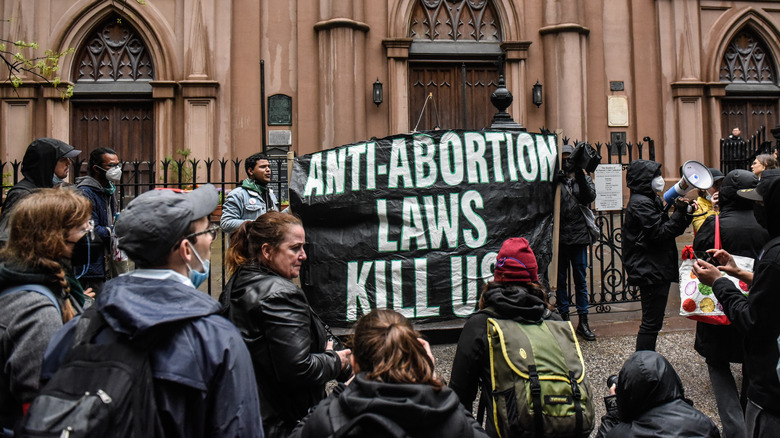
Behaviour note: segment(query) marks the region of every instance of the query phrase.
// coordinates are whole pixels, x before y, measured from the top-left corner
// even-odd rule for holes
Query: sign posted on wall
[[[302,219],[306,233],[307,260],[301,272],[301,282],[312,306],[332,326],[348,326],[364,314],[377,307],[394,309],[417,322],[434,322],[466,317],[475,311],[480,291],[486,281],[492,280],[492,267],[501,244],[509,237],[527,237],[536,254],[542,278],[552,257],[553,204],[556,185],[557,161],[556,139],[554,135],[517,132],[426,131],[351,144],[296,158],[290,186],[291,208]]]

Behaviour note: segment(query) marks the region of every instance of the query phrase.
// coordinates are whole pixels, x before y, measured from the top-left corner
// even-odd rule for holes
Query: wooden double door
[[[428,61],[424,62],[409,62],[409,94],[410,102],[409,125],[411,130],[451,129],[479,130],[489,127],[497,110],[490,102],[490,97],[497,87],[499,75],[496,62],[477,62],[447,61],[437,62]]]
[[[152,100],[82,101],[74,100],[72,104],[71,132],[71,141],[74,146],[82,150],[82,158],[86,159],[91,151],[99,147],[107,147],[117,151],[120,161],[126,162],[135,161],[155,161],[154,140],[154,117],[153,104]]]
[[[739,127],[742,132],[742,136],[746,141],[762,126],[766,127],[767,138],[765,140],[773,141],[770,130],[777,126],[777,121],[778,98],[725,98],[721,100],[721,138],[727,138],[734,127]]]

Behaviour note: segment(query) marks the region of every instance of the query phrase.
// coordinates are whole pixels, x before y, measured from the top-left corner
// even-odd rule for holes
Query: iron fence
[[[720,169],[725,174],[733,170],[740,169],[745,169],[749,170],[752,163],[757,155],[765,153],[770,153],[772,146],[772,142],[767,139],[766,126],[762,126],[747,140],[726,138],[720,140],[720,152],[721,160]]]
[[[141,193],[157,188],[171,188],[190,189],[196,185],[211,183],[221,192],[221,200],[229,191],[241,184],[241,176],[245,174],[241,160],[214,159],[167,159],[153,163],[146,161],[123,162],[123,177],[117,188],[116,192],[120,209]],[[638,301],[638,289],[627,284],[625,270],[622,264],[622,226],[624,214],[623,210],[607,212],[595,211],[596,223],[601,231],[598,241],[592,245],[589,254],[588,284],[590,293],[590,306],[595,308],[597,312],[609,312],[612,304]],[[611,144],[596,143],[595,148],[603,158],[602,163],[621,164],[624,171],[632,160],[646,157],[652,161],[655,157],[653,141],[646,137],[643,142]],[[222,231],[213,244],[210,281],[204,283],[201,289],[216,297],[227,282],[227,275],[224,256],[227,248],[227,239]],[[288,202],[287,159],[270,159],[272,174],[270,186],[278,194],[282,206]],[[20,161],[0,162],[3,179],[0,201],[4,199],[7,190],[22,178]],[[83,160],[73,163],[72,174],[79,176],[86,174],[86,164]],[[211,220],[218,222],[219,218],[215,216]]]

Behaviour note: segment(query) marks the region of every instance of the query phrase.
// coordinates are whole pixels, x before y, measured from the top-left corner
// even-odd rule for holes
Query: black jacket
[[[746,170],[734,170],[724,178],[719,194],[720,216],[720,232],[722,247],[731,254],[757,259],[764,244],[770,240],[768,232],[758,224],[753,214],[752,202],[737,195],[737,190],[755,187],[758,181],[754,174]],[[741,363],[743,358],[744,336],[732,325],[715,325],[697,322],[695,346],[696,351],[706,358],[713,361]],[[707,218],[700,228],[693,242],[693,248],[697,251],[705,251],[715,247],[715,231],[716,219],[714,215]]]
[[[340,385],[331,395],[320,403],[316,408],[291,434],[290,438],[304,438],[327,437],[346,425],[354,418],[362,414],[376,414],[393,422],[409,436],[422,438],[479,437],[488,437],[484,431],[459,402],[456,394],[446,387],[438,391],[426,384],[409,384],[385,383],[366,379],[362,372],[347,386]],[[362,422],[354,428],[349,436],[380,436],[370,423]]]
[[[236,325],[248,347],[253,361],[260,399],[262,417],[266,437],[286,436],[307,411],[325,397],[325,384],[339,375],[342,363],[335,351],[325,351],[327,334],[324,326],[310,307],[303,291],[293,283],[255,262],[240,267],[230,279],[219,299],[224,308],[223,314]]]
[[[780,319],[777,314],[777,310],[780,306],[780,294],[778,290],[780,283],[780,223],[777,219],[780,215],[780,177],[772,180],[764,196],[765,217],[769,226],[768,231],[772,240],[763,247],[761,256],[754,268],[754,278],[747,299],[731,281],[724,279],[715,280],[713,290],[730,321],[746,338],[744,362],[749,365],[749,379],[748,398],[775,416],[780,416],[780,384],[776,370],[779,357],[777,340],[780,335]]]
[[[620,371],[616,391],[618,414],[611,412],[604,416],[596,436],[621,438],[638,437],[720,437],[717,426],[705,415],[696,409],[684,399],[684,393],[681,380],[669,362],[661,355],[653,351],[640,351],[633,354],[626,362]]]
[[[581,169],[578,169],[573,172],[573,178],[567,177],[561,183],[560,238],[560,243],[568,245],[587,245],[591,243],[590,236],[583,214],[579,205],[588,205],[595,200],[596,196],[595,186],[591,178]]]
[[[484,385],[482,394],[486,396],[490,382],[489,352],[487,334],[487,319],[491,317],[513,320],[524,323],[538,323],[545,319],[561,320],[559,316],[546,308],[542,299],[532,294],[520,285],[494,283],[483,293],[484,309],[470,316],[462,329],[453,363],[449,386],[457,395],[461,403],[470,410],[473,404],[480,382]],[[488,432],[493,430],[492,422],[487,421]]]
[[[653,191],[651,184],[653,178],[660,175],[661,164],[653,161],[635,160],[628,166],[626,181],[631,193],[625,214],[623,225],[623,263],[628,276],[628,284],[637,286],[648,285],[658,285],[678,281],[678,252],[675,241],[676,237],[682,234],[693,218],[679,208],[670,217],[664,210],[663,200]]]
[[[60,140],[49,138],[41,138],[33,141],[28,147],[23,158],[21,171],[24,178],[11,188],[3,204],[3,217],[10,212],[15,204],[36,189],[41,188],[53,188],[53,182],[54,170],[60,157],[73,148]]]

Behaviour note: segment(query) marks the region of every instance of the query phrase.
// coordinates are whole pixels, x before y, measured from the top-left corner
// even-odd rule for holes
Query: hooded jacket
[[[22,417],[22,405],[31,401],[38,392],[41,365],[48,342],[57,330],[62,327],[62,316],[52,302],[42,294],[31,291],[20,291],[0,295],[0,428],[14,429],[17,423]],[[58,283],[53,283],[51,276],[39,272],[19,270],[4,263],[0,265],[0,290],[24,284],[36,284],[46,286],[56,295],[61,294],[62,290]],[[65,303],[60,299],[60,307]]]
[[[640,437],[720,437],[717,427],[710,418],[694,408],[684,397],[684,392],[681,380],[669,362],[661,355],[653,351],[640,351],[635,353],[628,359],[619,372],[616,391],[618,415],[609,413],[604,416],[596,436],[621,438]]]
[[[472,407],[480,382],[483,384],[483,394],[486,395],[485,389],[490,382],[489,353],[489,342],[487,338],[487,319],[493,317],[512,320],[528,324],[537,324],[546,319],[560,320],[559,316],[550,312],[542,299],[528,291],[522,284],[504,283],[491,283],[483,293],[483,309],[469,317],[461,332],[451,372],[450,388],[457,394],[460,401],[466,407]],[[488,431],[490,432],[492,422],[488,422]]]
[[[113,225],[113,218],[117,210],[116,201],[113,195],[106,193],[103,186],[93,177],[89,176],[77,178],[76,181],[77,187],[87,199],[89,199],[92,205],[92,213],[91,218],[94,223],[94,229],[95,233],[103,244],[104,253],[110,249],[111,241],[111,229],[108,227]],[[101,257],[95,263],[90,263],[83,276],[85,278],[105,278],[105,257]],[[84,266],[74,266],[74,272],[78,274],[84,271]]]
[[[776,218],[780,217],[780,176],[769,178],[767,172],[780,172],[773,169],[762,174],[761,184],[767,184],[763,199],[765,210],[761,211],[771,240],[763,246],[760,257],[754,266],[754,278],[747,297],[728,279],[717,279],[713,284],[713,290],[731,323],[746,337],[744,362],[749,364],[749,379],[748,398],[760,407],[776,416],[780,416],[780,384],[776,370],[780,355],[778,351],[777,340],[780,335],[780,319],[776,313],[780,305],[780,294],[777,289],[780,284],[780,221]]]
[[[623,263],[628,276],[628,284],[636,286],[665,284],[678,281],[678,253],[675,238],[683,233],[692,220],[682,209],[676,209],[670,217],[664,210],[664,204],[660,197],[653,191],[651,183],[654,178],[661,175],[661,164],[653,161],[643,160],[635,160],[629,164],[626,175],[626,183],[631,192],[623,224]]]
[[[723,180],[719,195],[720,213],[718,219],[720,223],[720,234],[722,246],[729,254],[757,259],[764,244],[770,240],[768,232],[758,224],[753,214],[752,202],[737,195],[739,189],[755,188],[759,180],[752,172],[740,169],[730,172]],[[706,358],[713,361],[742,363],[744,336],[732,325],[715,325],[697,322],[695,346],[696,351]],[[715,233],[716,217],[712,216],[707,218],[700,228],[693,242],[693,250],[704,251],[715,247]]]
[[[250,263],[242,266],[233,274],[220,297],[224,309],[223,314],[236,325],[248,347],[253,361],[257,387],[260,392],[261,409],[267,437],[287,435],[295,424],[306,415],[307,411],[325,397],[325,386],[327,382],[336,378],[341,370],[341,360],[334,350],[325,351],[328,336],[324,325],[310,307],[303,291],[295,284],[257,263]]]
[[[576,169],[573,173],[573,178],[566,176],[561,183],[562,188],[561,193],[561,207],[560,216],[561,220],[560,235],[560,243],[568,245],[588,245],[592,243],[590,235],[580,205],[587,206],[596,199],[596,194],[595,185],[590,177],[581,169]]]
[[[365,374],[360,372],[348,386],[341,385],[316,407],[314,411],[299,424],[290,436],[292,438],[305,438],[328,437],[355,418],[362,414],[376,414],[393,422],[405,432],[404,436],[432,438],[440,437],[444,438],[457,437],[461,438],[482,437],[487,438],[487,435],[461,404],[453,391],[445,387],[438,391],[426,384],[413,384],[385,383],[366,379]],[[348,436],[381,436],[365,422],[360,428],[356,426]]]
[[[184,283],[187,278],[172,271],[158,270],[142,270],[107,281],[94,304],[113,331],[105,330],[96,337],[95,342],[111,342],[119,333],[132,339],[150,336],[156,337],[155,345],[150,352],[156,402],[166,436],[189,437],[226,437],[263,436],[257,392],[248,351],[234,325],[217,314],[221,308],[214,299]],[[49,380],[60,366],[71,347],[78,318],[74,318],[59,331],[52,340],[46,353],[41,377],[43,382]],[[144,271],[171,274],[166,278],[151,278],[142,276]]]

